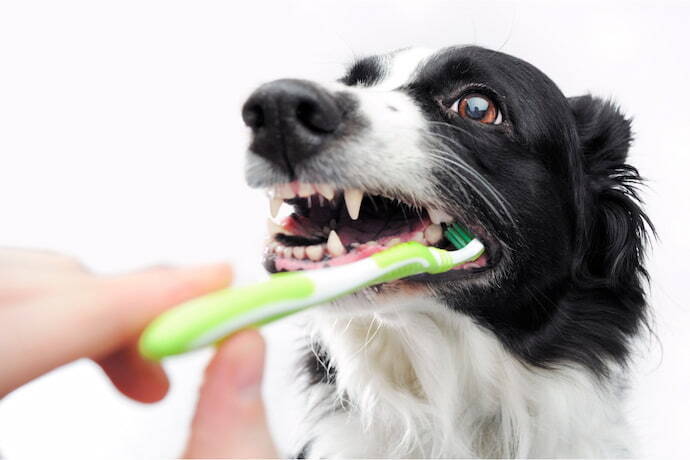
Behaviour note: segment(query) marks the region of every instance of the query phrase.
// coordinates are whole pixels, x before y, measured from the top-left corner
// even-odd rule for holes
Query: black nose
[[[331,138],[341,124],[342,116],[335,99],[329,92],[312,82],[292,79],[281,79],[262,85],[251,95],[244,105],[242,111],[243,120],[252,130],[254,135],[250,148],[253,152],[279,165],[292,176],[296,165],[321,151],[325,142]]]

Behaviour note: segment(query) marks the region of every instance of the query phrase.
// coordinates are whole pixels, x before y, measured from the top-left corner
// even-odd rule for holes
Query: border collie
[[[444,274],[416,277],[371,288],[308,313],[310,345],[305,363],[310,408],[300,457],[603,457],[631,455],[632,442],[622,402],[633,338],[646,326],[644,247],[652,227],[640,205],[636,188],[642,181],[636,169],[625,162],[631,139],[630,123],[613,103],[590,96],[567,98],[540,70],[515,57],[473,45],[432,51],[413,48],[357,60],[340,80],[331,84],[285,78],[260,86],[243,105],[243,119],[252,131],[246,174],[250,186],[268,189],[273,216],[285,202],[293,211],[280,222],[273,221],[264,264],[270,272],[310,269],[348,263],[402,241],[415,240],[442,248],[453,247],[442,235],[442,226],[453,221],[472,231],[487,247],[486,256]]]

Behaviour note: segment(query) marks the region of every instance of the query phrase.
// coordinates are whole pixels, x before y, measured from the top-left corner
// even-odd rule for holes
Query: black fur
[[[456,47],[445,50],[423,65],[410,83],[396,90],[408,93],[422,109],[428,122],[428,136],[444,149],[449,158],[466,163],[479,174],[485,183],[449,162],[435,171],[439,199],[488,245],[490,260],[484,283],[467,283],[466,274],[451,272],[425,280],[451,308],[473,317],[477,323],[494,332],[506,347],[526,363],[545,368],[572,363],[582,365],[601,378],[608,375],[610,361],[625,365],[630,352],[630,341],[646,323],[644,248],[653,227],[642,208],[637,189],[643,181],[636,169],[625,162],[632,139],[630,122],[613,103],[589,96],[567,99],[550,79],[533,66],[515,57],[477,47]],[[482,93],[494,101],[505,119],[501,125],[489,125],[463,118],[449,110],[454,101],[469,93]],[[372,86],[385,75],[386,57],[370,57],[357,62],[340,81],[348,85]],[[310,385],[335,383],[337,376],[324,349],[308,353],[304,368]],[[353,103],[344,114],[344,123],[358,127],[344,131],[343,137],[360,135],[366,124]],[[310,177],[309,164],[300,165],[304,177]],[[329,171],[318,170],[322,180],[328,179]],[[502,200],[491,194],[488,184],[497,191]]]
[[[457,180],[458,169],[450,164],[436,170],[440,197],[465,218],[467,226],[491,237],[489,250],[496,273],[493,284],[469,287],[453,272],[429,281],[451,307],[475,318],[479,324],[493,331],[506,346],[527,363],[543,367],[571,363],[582,364],[601,377],[607,374],[609,361],[625,363],[629,353],[629,341],[646,321],[643,250],[651,224],[641,208],[636,187],[643,182],[636,169],[626,163],[631,137],[630,123],[613,103],[589,96],[567,99],[550,79],[530,64],[509,55],[477,47],[448,48],[423,65],[411,83],[398,89],[411,95],[423,109],[429,124],[430,136],[438,136],[452,156],[467,163],[495,188],[508,203],[504,211],[494,199],[492,209],[476,190]],[[481,92],[495,101],[505,119],[501,125],[484,125],[448,112],[453,101],[470,92]],[[369,85],[381,76],[381,58],[368,58],[355,64],[342,81],[352,85]],[[466,177],[481,193],[483,184],[475,179]],[[323,382],[325,377],[319,370],[312,379]]]
[[[326,350],[316,342],[305,352],[300,372],[307,377],[307,385],[326,384],[335,384],[337,376],[336,368],[334,367]]]
[[[385,74],[385,69],[382,63],[382,58],[378,56],[371,56],[356,61],[348,70],[345,76],[340,79],[339,81],[349,86],[353,86],[357,85],[362,86],[372,86],[382,79]]]
[[[630,123],[613,103],[587,96],[567,100],[547,77],[536,68],[514,57],[476,47],[449,49],[424,66],[418,77],[405,89],[423,106],[434,131],[451,140],[444,142],[452,153],[474,167],[507,201],[511,217],[488,212],[485,204],[470,187],[471,203],[460,203],[469,220],[478,219],[486,230],[498,240],[497,256],[505,263],[505,271],[496,285],[472,288],[469,298],[462,287],[451,281],[438,287],[449,305],[468,314],[495,333],[516,355],[533,365],[544,366],[572,362],[582,364],[601,376],[607,374],[607,361],[626,362],[630,340],[645,322],[646,308],[643,284],[646,273],[643,264],[643,249],[651,224],[642,210],[636,188],[642,181],[636,169],[625,163],[631,139]],[[436,101],[453,99],[468,91],[485,93],[497,102],[506,120],[498,127],[450,116]],[[438,179],[446,189],[460,186],[446,171],[438,170]]]

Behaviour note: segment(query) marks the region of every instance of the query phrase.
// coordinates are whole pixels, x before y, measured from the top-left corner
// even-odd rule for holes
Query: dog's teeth
[[[327,248],[329,253],[334,257],[340,256],[345,253],[345,248],[336,232],[332,230],[329,235],[327,243]]]
[[[359,216],[360,209],[363,196],[363,191],[356,189],[349,189],[344,192],[344,196],[348,212],[352,220],[357,220]]]
[[[422,244],[426,244],[426,241],[424,237],[424,233],[422,232],[415,232],[413,236],[412,235],[412,240],[418,242]]]
[[[311,184],[299,183],[298,195],[301,197],[308,197],[314,194],[315,192],[314,188]]]
[[[306,254],[309,259],[313,261],[318,261],[322,259],[324,254],[324,249],[322,245],[311,245],[313,246],[308,246],[306,249]]]
[[[270,199],[270,209],[271,215],[274,219],[277,216],[281,206],[283,202],[283,199],[278,197],[274,197]]]
[[[442,239],[443,230],[441,226],[437,224],[432,224],[427,227],[424,231],[424,236],[427,241],[432,244],[438,243]]]
[[[277,186],[275,189],[275,195],[273,196],[279,197],[285,200],[286,199],[290,199],[295,197],[295,194],[290,185],[291,184],[284,184]]]
[[[386,243],[385,246],[387,247],[391,247],[396,245],[400,243],[401,242],[400,238],[396,238],[398,237],[394,238],[393,238]]]
[[[294,258],[299,259],[304,259],[305,255],[305,247],[303,246],[297,246],[292,248],[293,249],[292,253]]]
[[[282,227],[276,223],[271,219],[267,219],[267,223],[268,233],[272,236],[276,234],[281,233]]]
[[[269,234],[270,235],[272,236],[279,233],[287,235],[295,235],[287,229],[269,218],[268,220],[267,218],[267,226]]]
[[[327,184],[315,184],[314,186],[316,190],[317,191],[325,198],[328,200],[332,200],[335,194],[334,188],[331,186]]]
[[[293,251],[291,247],[285,247],[284,251],[283,252],[283,256],[286,258],[292,258],[292,255]]]
[[[433,224],[449,223],[452,222],[452,217],[446,213],[438,209],[428,208],[427,212]]]
[[[285,249],[285,247],[281,245],[279,245],[275,247],[274,251],[277,256],[283,256]]]

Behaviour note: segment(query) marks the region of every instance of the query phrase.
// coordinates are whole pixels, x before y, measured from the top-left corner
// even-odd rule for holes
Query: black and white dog
[[[401,241],[415,240],[440,247],[452,247],[442,235],[442,225],[455,221],[478,236],[489,250],[481,259],[441,275],[421,276],[372,288],[309,313],[311,343],[306,363],[312,412],[306,424],[303,455],[310,457],[566,457],[630,455],[631,440],[621,400],[633,338],[644,329],[646,314],[643,248],[650,225],[635,192],[641,176],[625,161],[631,140],[630,123],[614,104],[589,96],[566,98],[551,80],[530,64],[505,54],[473,46],[436,50],[408,49],[358,60],[338,82],[322,84],[301,80],[278,80],[259,87],[246,102],[242,114],[253,135],[246,163],[249,185],[268,189],[274,216],[285,201],[293,207],[293,213],[272,227],[265,261],[269,271],[299,270],[349,263]]]

